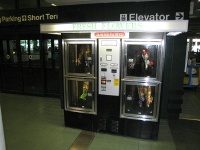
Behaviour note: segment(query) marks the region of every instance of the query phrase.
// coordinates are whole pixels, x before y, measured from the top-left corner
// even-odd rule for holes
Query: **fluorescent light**
[[[175,36],[182,33],[183,32],[170,32],[166,35],[169,36]]]
[[[52,3],[51,5],[53,6],[57,6],[57,5]]]

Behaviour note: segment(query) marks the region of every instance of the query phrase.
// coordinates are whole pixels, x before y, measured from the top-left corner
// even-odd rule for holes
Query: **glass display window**
[[[157,83],[148,83],[130,82],[125,82],[124,84],[123,93],[124,93],[123,97],[123,101],[122,112],[123,116],[128,117],[132,117],[137,118],[142,120],[145,119],[156,119],[157,113],[158,115],[157,109],[159,109],[155,106],[158,106],[158,96],[159,90],[158,92],[159,86],[159,84]]]
[[[137,43],[139,44],[128,44],[127,47],[127,59],[126,65],[127,69],[126,72],[126,76],[145,77],[147,77],[156,78],[157,66],[157,54],[159,47],[158,45],[150,44],[151,45],[144,44],[140,43],[142,44]]]
[[[69,73],[77,73],[92,74],[92,45],[90,44],[70,44],[69,47]]]
[[[94,67],[97,62],[96,58],[95,60],[96,55],[94,52],[96,41],[94,40],[86,40],[88,39],[81,40],[77,40],[77,41],[72,39],[65,41],[64,60],[64,74],[68,76],[81,76],[94,77],[95,75],[95,70],[96,68]]]
[[[85,110],[92,111],[94,108],[94,80],[90,79],[68,79],[66,80],[67,84],[67,93],[66,91],[67,97],[66,95],[67,99],[66,105],[67,103],[66,109],[73,110]]]

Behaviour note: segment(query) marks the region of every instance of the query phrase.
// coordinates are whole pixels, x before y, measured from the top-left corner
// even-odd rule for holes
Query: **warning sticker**
[[[116,78],[114,80],[114,86],[119,86],[119,80],[120,79]]]

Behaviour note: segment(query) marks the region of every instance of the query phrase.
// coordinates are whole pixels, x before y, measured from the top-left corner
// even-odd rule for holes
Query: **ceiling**
[[[149,1],[167,1],[165,0],[43,0],[47,2],[47,3],[54,4],[57,6],[70,5],[84,4],[88,4],[101,3],[105,3],[120,2],[134,2]]]

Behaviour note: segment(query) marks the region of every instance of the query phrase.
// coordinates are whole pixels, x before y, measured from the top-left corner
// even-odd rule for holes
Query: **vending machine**
[[[98,39],[68,39],[64,40],[63,63],[64,92],[65,112],[65,125],[98,132],[112,133],[122,135],[148,138],[157,137],[159,122],[159,112],[160,96],[162,80],[162,71],[164,59],[163,39],[154,39],[150,40],[142,39],[138,40],[134,39],[106,38],[100,38]],[[144,133],[145,129],[148,133]]]

